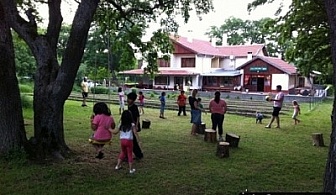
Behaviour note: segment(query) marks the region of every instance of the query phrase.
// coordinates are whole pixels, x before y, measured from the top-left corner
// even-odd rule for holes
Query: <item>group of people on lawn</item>
[[[139,91],[139,96],[133,92],[129,93],[127,96],[128,109],[124,110],[125,95],[121,87],[118,92],[120,106],[119,107],[119,114],[121,114],[120,126],[116,128],[116,124],[106,103],[100,102],[95,104],[93,108],[93,114],[91,118],[91,127],[94,132],[92,139],[94,140],[103,142],[111,139],[113,134],[119,134],[121,147],[121,151],[119,155],[117,164],[115,168],[117,170],[121,169],[121,165],[122,161],[128,161],[129,167],[129,173],[134,174],[135,170],[133,167],[133,152],[137,159],[143,159],[143,154],[141,148],[140,138],[138,132],[141,131],[140,122],[140,113],[144,114],[144,95]],[[200,98],[197,98],[198,90],[194,89],[188,99],[186,96],[184,91],[181,91],[177,99],[178,108],[178,116],[182,115],[187,116],[186,112],[187,98],[188,100],[191,111],[191,124],[192,122],[191,135],[195,136],[197,129],[202,122],[202,112],[204,109]],[[211,114],[212,127],[213,131],[218,129],[219,141],[223,141],[223,128],[224,116],[227,111],[227,104],[225,100],[221,98],[221,93],[217,90],[214,94],[214,98],[210,100],[209,106],[209,110]],[[281,91],[281,86],[278,84],[276,98],[271,98],[267,101],[274,101],[272,117],[266,128],[271,128],[272,124],[275,120],[277,124],[276,128],[280,128],[279,113],[282,107],[284,95]],[[96,158],[101,159],[104,157],[103,149],[104,143],[93,143],[93,145],[96,150],[97,154]],[[164,118],[164,112],[166,101],[166,93],[162,91],[160,98],[161,105],[160,108],[160,118]],[[294,112],[293,117],[295,124],[300,121],[296,118],[300,111],[298,103],[293,101]],[[83,88],[83,98],[87,96],[86,88]],[[139,98],[139,108],[134,102]]]

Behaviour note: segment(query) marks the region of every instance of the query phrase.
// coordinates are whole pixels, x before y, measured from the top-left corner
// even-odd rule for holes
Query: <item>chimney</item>
[[[248,52],[247,54],[247,58],[248,62],[250,60],[252,60],[253,56],[252,52]]]
[[[213,36],[213,38],[211,38],[211,45],[214,47],[216,47],[216,40]]]
[[[227,46],[228,45],[227,38],[228,40],[228,36],[225,32],[222,36],[222,46]]]

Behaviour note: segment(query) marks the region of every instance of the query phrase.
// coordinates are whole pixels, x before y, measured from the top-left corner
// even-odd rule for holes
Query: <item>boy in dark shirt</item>
[[[134,104],[137,98],[137,94],[133,92],[132,92],[127,95],[128,109],[132,114],[133,122],[137,128],[138,133],[139,132],[141,131],[140,124],[140,114],[138,108],[138,106]],[[136,158],[140,159],[143,158],[143,154],[139,145],[136,139],[136,136],[133,135],[133,152],[136,157]]]

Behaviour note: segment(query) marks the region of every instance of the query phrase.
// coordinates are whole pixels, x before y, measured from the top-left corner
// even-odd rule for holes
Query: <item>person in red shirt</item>
[[[180,94],[177,99],[177,103],[179,108],[178,115],[179,117],[183,111],[183,115],[186,116],[186,103],[187,97],[185,96],[185,92],[182,90]]]
[[[227,110],[227,104],[224,100],[220,98],[220,92],[218,91],[216,92],[215,93],[215,98],[210,101],[209,105],[209,109],[211,113],[212,129],[215,130],[216,130],[218,126],[219,141],[223,141],[223,137],[222,136],[223,132],[223,128],[224,116]]]

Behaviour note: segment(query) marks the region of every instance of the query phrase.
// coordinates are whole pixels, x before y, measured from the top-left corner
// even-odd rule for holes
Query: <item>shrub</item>
[[[324,87],[330,86],[330,87],[327,92],[327,96],[334,96],[334,89],[333,85],[327,85]]]
[[[95,88],[91,88],[91,92],[94,94],[108,94],[109,93],[109,89],[105,87],[93,87]]]
[[[131,88],[131,92],[138,94],[137,93],[137,89],[135,88]]]
[[[27,109],[29,108],[33,108],[33,105],[32,100],[29,96],[25,94],[21,94],[21,103],[23,108]]]
[[[33,91],[33,87],[29,85],[25,84],[19,84],[19,88],[21,93],[32,93]]]
[[[150,93],[150,98],[155,98],[156,94],[155,96],[155,93],[151,92],[153,93]]]
[[[81,92],[82,91],[80,86],[76,85],[74,85],[72,91],[77,92]]]
[[[228,95],[227,94],[226,99],[229,99],[231,97]]]

